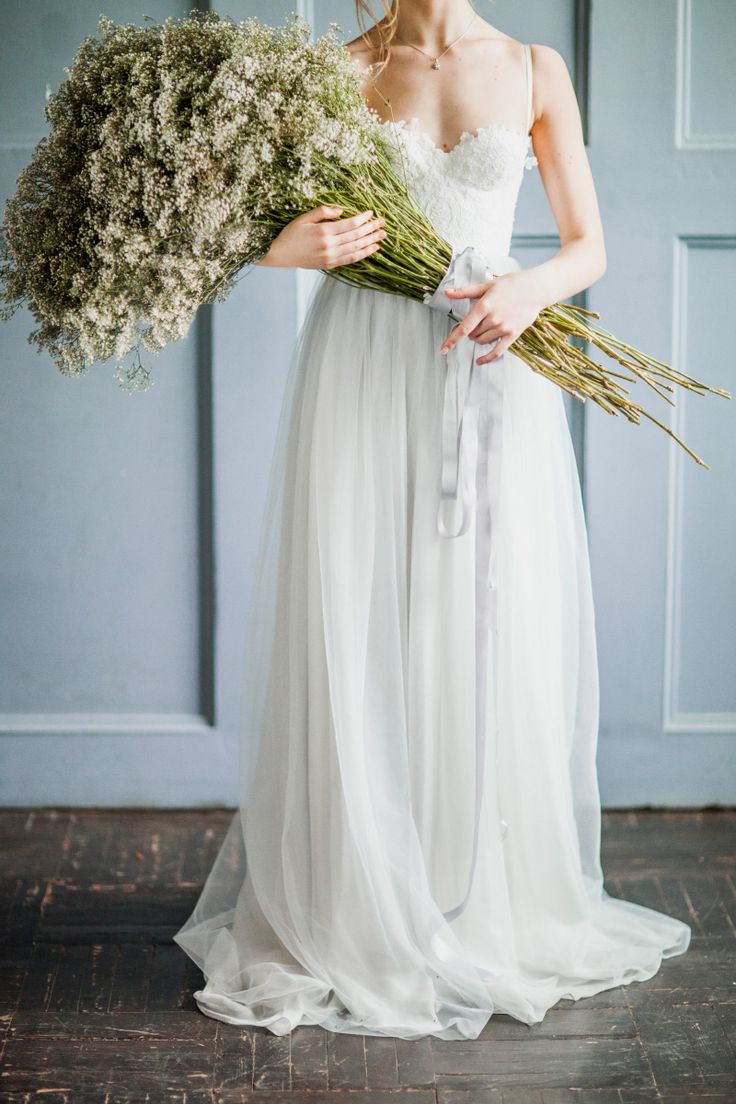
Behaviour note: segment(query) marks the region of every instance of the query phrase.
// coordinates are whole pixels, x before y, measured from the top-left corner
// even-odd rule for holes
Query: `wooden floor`
[[[666,962],[655,978],[576,1002],[562,1001],[531,1028],[503,1015],[493,1016],[477,1041],[444,1041],[427,1038],[415,1041],[331,1034],[318,1027],[303,1027],[284,1037],[223,1024],[200,1013],[190,996],[202,977],[171,938],[192,907],[230,819],[231,811],[44,811],[0,810],[0,916],[4,934],[0,954],[0,1102],[149,1102],[171,1104],[256,1101],[262,1104],[487,1104],[736,1104],[736,971],[734,967],[736,812],[605,814],[604,864],[609,892],[685,918],[694,928],[690,951]]]

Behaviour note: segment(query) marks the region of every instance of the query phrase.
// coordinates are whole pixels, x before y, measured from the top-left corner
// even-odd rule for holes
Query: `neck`
[[[396,29],[398,37],[430,52],[440,50],[450,42],[465,31],[473,16],[475,10],[469,0],[400,0]]]

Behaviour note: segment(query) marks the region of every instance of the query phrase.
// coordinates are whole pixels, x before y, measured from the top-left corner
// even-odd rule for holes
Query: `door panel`
[[[294,341],[313,283],[312,273],[254,269],[242,280],[227,303],[202,312],[190,334],[156,360],[154,389],[131,397],[119,390],[109,365],[69,381],[25,342],[32,320],[23,312],[2,329],[2,614],[4,627],[0,681],[0,802],[179,805],[234,802],[245,620],[273,443]],[[651,392],[636,395],[712,465],[704,471],[652,425],[637,426],[565,397],[581,478],[590,541],[601,675],[600,777],[603,801],[609,805],[733,801],[736,721],[736,607],[733,406],[721,398],[682,395],[674,412]],[[502,0],[477,10],[509,35],[560,49],[575,83],[606,232],[609,271],[582,297],[614,332],[713,383],[736,391],[733,354],[716,334],[716,323],[729,318],[736,273],[736,205],[733,199],[736,117],[732,59],[736,45],[736,6],[729,0],[530,0],[524,5]],[[46,86],[56,87],[82,36],[95,30],[99,8],[91,1],[38,0],[33,6],[15,4],[5,21],[0,70],[0,187],[7,196],[42,130]],[[512,250],[524,266],[538,263],[559,247],[555,225],[538,172],[529,172],[521,190]],[[348,38],[358,32],[348,0],[305,0],[299,8],[320,33],[337,20]],[[216,7],[237,20],[251,14],[280,23],[293,4],[231,1]],[[115,0],[104,9],[113,19],[141,21],[148,9],[133,0]],[[191,4],[167,0],[155,17],[187,12]]]
[[[211,461],[205,424],[210,369],[199,326],[154,362],[156,384],[146,395],[126,395],[115,382],[112,365],[95,366],[79,379],[68,378],[26,341],[34,321],[24,309],[3,327],[1,516],[0,663],[0,795],[9,803],[175,801],[182,795],[197,799],[214,780],[204,767],[201,778],[187,783],[191,768],[176,777],[190,740],[208,740],[213,724],[211,518],[207,490]],[[91,0],[64,5],[46,0],[30,5],[14,4],[5,12],[0,87],[0,189],[6,198],[46,127],[43,112],[46,91],[59,85],[81,39],[96,28],[100,6]],[[146,7],[118,0],[104,9],[116,21],[140,20]],[[165,13],[183,14],[190,5],[171,1]]]
[[[637,399],[675,430],[712,468],[704,470],[653,425],[632,426],[593,408],[587,412],[586,459],[587,504],[599,632],[602,683],[600,766],[603,798],[610,803],[692,804],[733,800],[736,795],[734,694],[736,670],[733,624],[736,610],[736,578],[731,551],[736,533],[733,505],[734,406],[727,399],[679,393],[674,411],[649,389],[637,388]],[[734,356],[716,332],[728,315],[734,287],[736,100],[731,59],[736,43],[736,7],[711,0],[653,0],[645,5],[627,0],[593,7],[591,111],[592,159],[606,230],[609,260],[607,274],[590,290],[590,306],[601,311],[610,329],[705,381],[736,393]],[[627,80],[621,81],[620,57],[626,57]]]

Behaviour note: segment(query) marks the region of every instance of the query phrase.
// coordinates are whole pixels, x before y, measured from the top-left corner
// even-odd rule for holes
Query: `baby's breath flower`
[[[309,26],[296,15],[276,29],[252,19],[240,23],[193,11],[188,17],[137,27],[99,18],[98,35],[84,39],[66,79],[44,107],[51,132],[39,142],[6,209],[0,253],[0,317],[7,318],[25,302],[39,324],[29,339],[47,351],[63,372],[78,377],[93,361],[117,357],[117,380],[130,391],[150,386],[150,370],[140,362],[140,346],[154,352],[185,335],[200,304],[224,300],[243,269],[262,257],[276,233],[296,215],[321,203],[340,206],[345,217],[371,208],[385,219],[387,234],[381,249],[357,262],[328,270],[331,276],[357,286],[395,293],[421,301],[436,289],[452,258],[452,249],[419,208],[397,172],[385,133],[363,98],[360,75],[332,23],[328,33],[311,43]],[[699,462],[703,463],[671,430],[629,397],[622,373],[605,370],[569,338],[580,339],[596,347],[660,392],[666,381],[731,397],[638,350],[588,321],[592,312],[571,305],[552,304],[509,347],[520,359],[567,391],[638,423],[641,414],[660,425]]]
[[[359,75],[339,37],[337,24],[314,43],[308,25],[296,15],[276,29],[252,19],[241,22],[195,11],[183,18],[136,26],[100,17],[96,34],[84,39],[57,93],[50,94],[45,110],[50,132],[38,144],[5,210],[0,258],[0,290],[6,319],[24,302],[39,324],[28,339],[50,354],[62,372],[77,375],[97,359],[122,358],[142,346],[153,351],[185,335],[200,304],[224,299],[243,269],[260,258],[287,219],[331,196],[336,181],[376,155],[379,132],[361,94]],[[138,361],[133,369],[118,369],[118,377],[141,386],[149,377]]]

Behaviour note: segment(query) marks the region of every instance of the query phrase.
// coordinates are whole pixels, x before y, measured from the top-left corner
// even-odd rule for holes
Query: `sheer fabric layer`
[[[656,974],[663,958],[686,950],[691,930],[681,921],[605,893],[599,859],[600,804],[595,765],[598,718],[598,673],[587,543],[577,472],[561,391],[510,354],[483,370],[504,373],[502,394],[488,386],[484,402],[501,401],[502,443],[499,490],[496,643],[486,654],[485,545],[474,529],[453,540],[436,530],[444,358],[437,352],[450,322],[419,304],[322,277],[301,332],[288,378],[274,455],[250,609],[244,678],[240,805],[195,908],[174,939],[202,969],[207,983],[194,995],[202,1012],[230,1023],[260,1025],[283,1035],[299,1024],[319,1024],[333,1031],[401,1037],[476,1038],[494,1011],[534,1024],[562,997],[575,999]],[[477,862],[472,867],[477,725],[488,726]],[[456,920],[444,916],[463,898],[473,869],[471,893]],[[475,716],[481,678],[486,691],[483,718]]]

